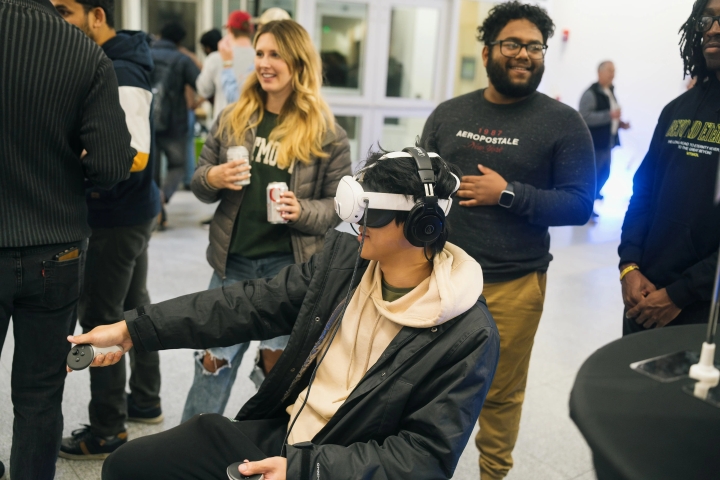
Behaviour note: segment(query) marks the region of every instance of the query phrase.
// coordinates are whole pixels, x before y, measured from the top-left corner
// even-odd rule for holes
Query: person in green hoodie
[[[220,346],[290,334],[287,347],[256,393],[232,421],[217,414],[199,414],[172,430],[131,441],[111,455],[103,465],[103,480],[221,478],[232,463],[243,462],[238,468],[243,475],[263,474],[266,480],[351,479],[432,479],[452,477],[492,381],[499,356],[499,336],[482,296],[483,282],[481,266],[460,248],[446,242],[448,231],[445,215],[451,208],[450,195],[460,186],[456,168],[421,150],[424,161],[401,152],[372,156],[360,174],[342,178],[334,204],[341,218],[360,224],[358,237],[330,229],[322,250],[305,263],[287,266],[274,278],[245,281],[125,312],[125,320],[67,340],[76,343],[122,346],[124,351]],[[111,365],[123,357],[120,352],[96,357],[94,366]],[[383,197],[396,203],[374,208]]]
[[[620,280],[625,311],[623,326],[623,335],[666,326],[708,322],[720,240],[720,208],[715,202],[720,142],[720,27],[720,0],[697,0],[682,30],[681,50],[686,73],[697,80],[695,86],[668,104],[662,111],[647,154],[634,176],[633,193],[623,224],[619,255]]]
[[[148,265],[148,244],[160,207],[159,190],[153,179],[151,108],[153,98],[150,76],[154,66],[145,32],[116,31],[114,27],[114,0],[51,0],[57,11],[67,22],[76,26],[101,47],[112,63],[118,79],[119,99],[131,137],[131,145],[137,152],[128,178],[109,190],[93,187],[87,189],[88,221],[92,231],[87,254],[84,291],[80,299],[78,317],[84,331],[112,322],[125,310],[150,302],[146,284]],[[89,406],[90,425],[76,430],[62,441],[59,456],[69,459],[102,459],[127,441],[125,420],[153,423],[162,421],[159,392],[160,388],[159,354],[132,352],[131,360],[130,396],[125,395],[126,375],[125,361],[108,369],[94,369],[90,371],[91,399]]]

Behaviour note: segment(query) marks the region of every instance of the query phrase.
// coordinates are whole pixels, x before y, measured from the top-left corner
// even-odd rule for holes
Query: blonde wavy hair
[[[278,54],[288,65],[291,76],[292,93],[286,101],[278,117],[277,126],[272,130],[269,141],[280,141],[277,158],[277,165],[281,168],[288,168],[295,160],[309,164],[311,157],[326,158],[327,154],[322,150],[322,141],[328,129],[335,133],[334,117],[329,107],[321,97],[322,71],[320,56],[315,49],[306,30],[293,20],[270,21],[259,28],[254,41],[254,48],[262,34],[273,34],[278,47]],[[244,141],[247,131],[258,126],[263,119],[267,94],[263,89],[256,73],[248,76],[244,83],[239,100],[232,109],[221,116],[218,131],[218,137],[227,134],[230,138],[240,142]],[[258,116],[255,122],[250,123],[250,118],[257,112]]]

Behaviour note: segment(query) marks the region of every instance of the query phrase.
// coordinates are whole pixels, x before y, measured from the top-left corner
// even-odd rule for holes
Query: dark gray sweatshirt
[[[444,102],[437,107],[426,122],[422,140],[430,150],[436,151],[447,161],[458,166],[465,175],[480,175],[478,164],[491,168],[514,186],[515,198],[510,209],[497,206],[462,207],[456,203],[449,216],[450,234],[449,241],[461,247],[481,264],[485,282],[494,283],[512,280],[536,271],[546,271],[551,260],[548,226],[581,225],[586,223],[592,211],[595,189],[595,170],[593,144],[585,123],[574,109],[537,92],[521,102],[508,105],[493,104],[485,100],[482,89]]]

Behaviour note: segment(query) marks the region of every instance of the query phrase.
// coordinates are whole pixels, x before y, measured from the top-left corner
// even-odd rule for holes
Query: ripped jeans
[[[249,342],[226,347],[213,348],[206,350],[217,360],[227,360],[227,364],[221,367],[214,374],[207,371],[202,364],[205,351],[194,351],[195,370],[193,384],[188,393],[182,417],[181,424],[199,413],[214,413],[223,414],[242,359],[249,346]],[[228,258],[226,269],[226,277],[223,281],[215,271],[210,283],[209,289],[229,286],[240,281],[261,278],[273,277],[285,267],[294,263],[293,254],[276,254],[258,259],[251,259],[231,254]],[[282,336],[260,342],[260,349],[278,350],[286,347],[289,336]],[[256,367],[250,377],[258,387],[264,378],[262,371]]]

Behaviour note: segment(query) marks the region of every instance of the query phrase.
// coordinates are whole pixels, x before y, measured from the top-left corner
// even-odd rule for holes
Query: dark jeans
[[[102,471],[102,480],[132,480],[227,479],[226,469],[230,464],[244,460],[257,461],[273,456],[279,456],[288,424],[288,417],[269,420],[235,421],[216,414],[201,414],[178,426],[161,433],[140,438],[126,443],[105,460]]]
[[[683,309],[679,315],[664,328],[681,325],[700,324],[707,324],[709,318],[710,308],[710,302],[696,302]],[[647,330],[642,325],[638,324],[632,319],[628,319],[625,315],[627,308],[625,308],[623,316],[623,336]]]
[[[611,163],[612,149],[610,148],[600,150],[595,150],[596,164],[596,198],[599,198],[600,192],[609,178],[611,169]]]
[[[179,184],[183,179],[187,166],[188,153],[187,148],[188,137],[189,133],[178,135],[166,135],[160,134],[156,135],[156,145],[158,154],[164,152],[167,159],[167,173],[164,182],[160,183],[160,161],[156,162],[156,182],[160,186],[167,203],[177,189]]]
[[[71,346],[66,337],[74,331],[77,315],[77,302],[83,287],[83,275],[87,244],[86,239],[74,243],[16,248],[0,248],[0,354],[12,316],[15,345],[11,381],[14,418],[10,470],[11,478],[24,480],[53,479],[55,472],[55,465],[63,428],[63,419],[61,406],[64,386],[66,358]],[[62,262],[54,261],[52,257],[70,247],[79,247],[81,252],[78,258]]]
[[[89,244],[85,276],[86,287],[79,304],[79,321],[85,333],[100,325],[112,324],[123,319],[123,312],[151,303],[146,286],[148,263],[147,249],[155,219],[143,224],[129,227],[94,228]],[[125,395],[126,373],[125,360],[110,367],[90,369],[91,395],[89,410],[91,430],[95,435],[110,436],[125,431],[125,421],[127,416]],[[134,402],[140,407],[149,407],[159,404],[160,379],[159,356],[158,352],[141,353],[131,349],[129,354],[131,370],[130,389]]]

